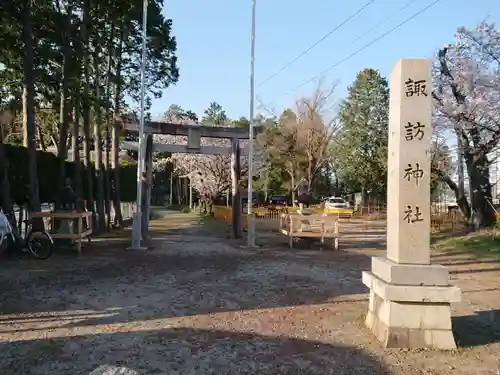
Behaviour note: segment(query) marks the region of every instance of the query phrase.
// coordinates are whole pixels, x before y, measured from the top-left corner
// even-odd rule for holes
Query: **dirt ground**
[[[47,261],[0,259],[0,375],[87,374],[100,365],[124,366],[143,374],[368,374],[450,374],[465,375],[500,374],[500,263],[490,259],[481,261],[469,255],[433,254],[433,261],[449,266],[454,283],[463,289],[463,302],[454,305],[454,330],[461,348],[454,352],[393,350],[383,350],[362,325],[367,305],[367,290],[361,283],[361,271],[370,268],[370,256],[383,254],[385,225],[378,222],[353,222],[342,225],[341,251],[301,249],[288,250],[285,238],[265,242],[258,250],[248,249],[239,242],[225,239],[224,230],[214,225],[201,226],[196,218],[188,214],[170,213],[168,220],[154,222],[153,228],[154,248],[144,252],[123,251],[129,242],[119,238],[97,241],[78,258],[72,253],[57,253]]]

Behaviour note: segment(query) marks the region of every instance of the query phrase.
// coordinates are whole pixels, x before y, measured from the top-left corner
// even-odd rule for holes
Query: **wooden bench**
[[[293,238],[319,238],[323,244],[325,238],[334,239],[334,249],[338,251],[339,247],[338,241],[339,239],[339,220],[337,216],[331,216],[315,214],[308,215],[292,214],[282,214],[280,220],[280,232],[288,237],[289,243],[289,247],[293,249]]]
[[[92,212],[58,212],[45,211],[41,212],[33,212],[29,213],[29,218],[32,219],[39,218],[50,221],[52,228],[54,224],[54,219],[65,220],[72,220],[77,221],[76,228],[73,229],[73,233],[54,233],[50,233],[53,238],[69,239],[77,241],[77,246],[78,254],[81,254],[82,246],[82,241],[86,238],[89,244],[91,242],[92,226]],[[85,228],[83,222],[84,218],[86,222],[86,226]]]

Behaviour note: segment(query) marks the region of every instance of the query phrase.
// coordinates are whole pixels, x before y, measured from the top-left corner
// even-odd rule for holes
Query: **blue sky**
[[[376,0],[355,17],[290,66],[263,85],[258,85],[366,4],[370,0],[310,0],[306,2],[295,0],[257,0],[256,48],[255,69],[256,97],[268,107],[279,111],[293,103],[294,99],[311,93],[318,81],[313,81],[295,90],[300,85],[340,61],[430,4],[435,0],[416,0],[403,11],[399,11],[412,0]],[[173,20],[173,32],[177,39],[180,74],[179,82],[165,91],[162,99],[154,101],[151,111],[154,117],[161,114],[173,103],[194,111],[200,116],[211,101],[220,103],[232,119],[249,115],[249,95],[251,0],[165,0],[164,14]],[[323,77],[324,86],[337,80],[341,82],[335,93],[339,99],[345,96],[346,90],[360,70],[368,67],[378,69],[386,76],[395,62],[401,58],[431,57],[440,46],[454,41],[454,33],[458,26],[472,27],[489,15],[490,21],[500,24],[500,0],[442,0],[435,5],[385,37],[327,72]]]

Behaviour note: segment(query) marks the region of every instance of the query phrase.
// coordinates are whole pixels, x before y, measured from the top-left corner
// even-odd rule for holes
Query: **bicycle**
[[[33,229],[32,220],[28,219],[23,221],[25,226],[24,235],[21,234],[16,226],[11,225],[9,218],[14,216],[14,213],[5,214],[0,209],[0,250],[7,246],[7,248],[12,247],[22,252],[29,252],[37,259],[43,260],[49,258],[53,252],[54,242],[52,236],[47,231],[43,230]],[[28,251],[23,251],[25,249]]]

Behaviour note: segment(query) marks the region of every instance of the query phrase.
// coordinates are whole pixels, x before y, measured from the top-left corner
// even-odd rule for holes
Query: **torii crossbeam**
[[[210,126],[195,124],[191,125],[152,121],[146,123],[144,131],[150,137],[154,134],[159,134],[179,136],[188,136],[188,141],[186,145],[153,143],[151,139],[146,143],[153,146],[147,148],[145,158],[150,164],[152,161],[152,152],[159,152],[182,153],[191,153],[213,155],[231,155],[232,199],[232,227],[233,237],[238,238],[242,238],[242,209],[240,187],[240,175],[241,177],[240,158],[241,154],[248,155],[248,151],[247,147],[241,149],[239,145],[239,140],[249,140],[249,127],[232,127]],[[231,139],[231,147],[201,146],[201,137]],[[138,142],[128,141],[122,142],[122,148],[128,150],[138,150]],[[134,123],[128,123],[123,125],[123,129],[132,132],[138,132],[138,124]],[[151,174],[152,166],[149,165],[147,179],[151,182]],[[149,216],[149,199],[147,199],[148,205],[143,213]],[[255,127],[254,135],[262,129],[259,127]],[[150,195],[151,183],[149,185],[148,191],[143,193]]]

